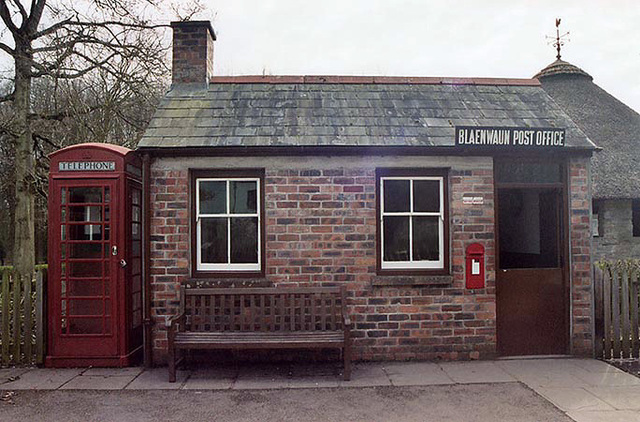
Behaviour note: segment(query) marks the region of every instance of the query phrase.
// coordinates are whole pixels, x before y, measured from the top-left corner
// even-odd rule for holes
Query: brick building
[[[181,282],[196,286],[347,285],[353,327],[355,359],[482,359],[499,355],[592,354],[593,340],[590,216],[590,158],[595,146],[534,79],[473,79],[327,76],[221,77],[212,76],[214,33],[209,22],[174,22],[173,86],[157,111],[139,145],[150,202],[146,283],[150,287],[151,345],[155,362],[164,360],[167,342],[165,321],[177,312]],[[483,246],[482,266],[466,259],[467,248],[474,243]],[[468,274],[479,273],[480,286],[467,289]]]
[[[594,260],[609,259],[640,258],[640,168],[638,164],[640,160],[640,114],[630,108],[595,84],[592,77],[583,70],[565,61],[558,59],[534,76],[540,80],[543,88],[563,109],[588,137],[602,149],[593,155],[591,175],[593,198],[592,208]]]

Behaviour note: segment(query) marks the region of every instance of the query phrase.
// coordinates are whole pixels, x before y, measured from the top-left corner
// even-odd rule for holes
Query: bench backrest
[[[190,331],[263,331],[267,332],[286,331],[334,331],[343,329],[342,319],[343,311],[346,315],[345,287],[287,288],[188,288],[181,286],[181,307],[185,312],[185,330]]]

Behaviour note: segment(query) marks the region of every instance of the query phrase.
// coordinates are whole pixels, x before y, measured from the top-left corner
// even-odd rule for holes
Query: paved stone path
[[[414,362],[404,363],[391,362],[356,364],[351,382],[342,381],[338,373],[337,365],[245,365],[210,368],[199,367],[193,370],[179,371],[177,383],[169,383],[166,368],[146,370],[139,368],[107,369],[100,368],[80,369],[0,369],[0,391],[31,390],[242,390],[303,389],[396,386],[447,386],[520,382],[536,392],[577,422],[640,422],[640,379],[600,361],[589,359],[516,359],[492,361],[439,363]]]

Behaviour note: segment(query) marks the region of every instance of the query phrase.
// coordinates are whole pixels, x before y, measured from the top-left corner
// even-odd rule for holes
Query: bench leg
[[[169,347],[168,354],[168,360],[169,382],[174,383],[176,380],[176,367],[175,352],[175,348],[173,347]]]
[[[344,350],[343,353],[344,363],[344,367],[343,376],[345,381],[349,381],[351,378],[351,349],[350,338],[349,341],[345,342]]]

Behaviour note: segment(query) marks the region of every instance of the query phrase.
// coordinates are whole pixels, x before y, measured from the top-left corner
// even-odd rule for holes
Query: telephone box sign
[[[505,148],[551,148],[565,147],[565,130],[553,128],[524,128],[502,127],[455,127],[455,142],[456,146],[470,147],[472,148],[493,147],[500,149]]]
[[[59,171],[116,171],[116,163],[113,161],[72,161],[70,162],[59,162]]]

